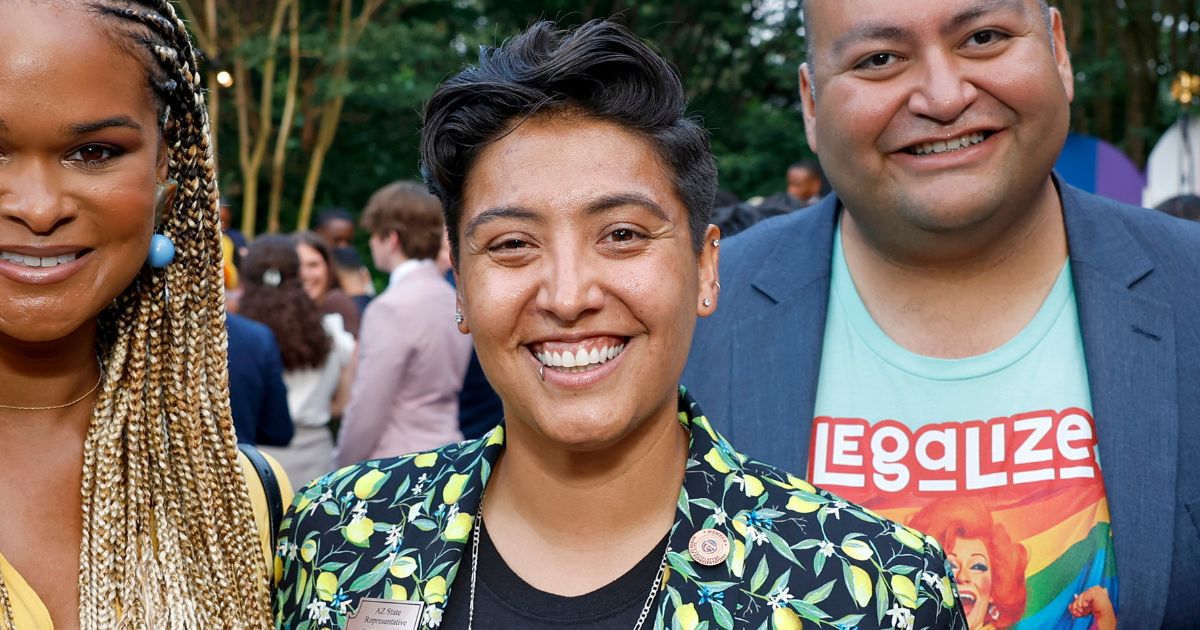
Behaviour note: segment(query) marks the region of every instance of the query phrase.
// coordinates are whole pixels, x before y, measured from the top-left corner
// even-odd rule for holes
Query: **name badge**
[[[347,630],[417,630],[420,626],[422,609],[424,605],[422,601],[400,601],[365,598],[360,601],[355,615],[348,618]]]

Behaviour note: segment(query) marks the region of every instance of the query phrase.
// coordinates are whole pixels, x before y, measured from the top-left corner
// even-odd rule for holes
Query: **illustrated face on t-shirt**
[[[982,540],[976,539],[959,538],[951,548],[945,549],[953,570],[969,625],[976,627],[982,626],[990,601],[992,582],[990,574],[988,551]]]
[[[809,458],[809,478],[817,485],[936,538],[948,554],[971,630],[999,630],[1011,627],[1108,629],[1115,626],[1118,588],[1109,514],[1069,264],[1032,320],[1013,340],[982,356],[950,360],[919,356],[899,346],[877,326],[859,297],[841,251],[840,236],[835,241],[830,296]]]

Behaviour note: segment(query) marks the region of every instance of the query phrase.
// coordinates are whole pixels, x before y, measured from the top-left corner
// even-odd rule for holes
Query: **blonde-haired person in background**
[[[9,630],[264,628],[270,625],[267,552],[270,544],[263,486],[252,467],[239,457],[230,416],[227,388],[222,268],[215,178],[205,105],[195,55],[183,24],[166,0],[0,1],[0,318],[0,522],[0,629]]]

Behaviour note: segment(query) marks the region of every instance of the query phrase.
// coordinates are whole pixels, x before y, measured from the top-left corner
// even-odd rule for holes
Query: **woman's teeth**
[[[0,260],[8,261],[20,265],[30,267],[54,267],[58,265],[68,263],[76,260],[77,254],[67,254],[58,256],[44,257],[28,256],[11,252],[0,252]]]
[[[567,372],[583,371],[596,365],[602,364],[614,358],[624,350],[625,344],[592,349],[588,351],[581,348],[572,353],[571,351],[559,352],[547,352],[535,353],[535,357],[543,364],[552,367],[561,368]]]

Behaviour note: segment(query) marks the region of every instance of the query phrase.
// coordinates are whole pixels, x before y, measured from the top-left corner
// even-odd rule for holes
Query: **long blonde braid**
[[[175,261],[164,270],[143,269],[134,284],[100,317],[99,350],[103,358],[104,385],[96,401],[85,447],[82,488],[83,530],[80,559],[80,622],[83,629],[185,630],[217,628],[256,629],[270,627],[268,568],[262,555],[250,501],[238,460],[227,392],[226,338],[217,189],[207,115],[195,53],[183,24],[168,0],[92,0],[87,6],[112,32],[117,45],[143,59],[151,86],[162,109],[170,177],[180,183],[176,201],[163,218],[160,230],[177,244]],[[0,579],[1,618],[8,629],[15,629],[9,593]]]

